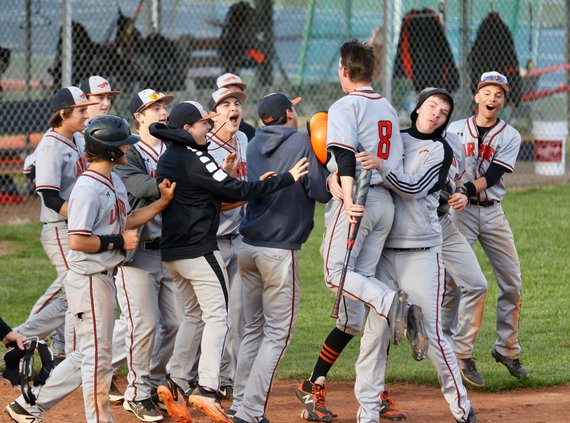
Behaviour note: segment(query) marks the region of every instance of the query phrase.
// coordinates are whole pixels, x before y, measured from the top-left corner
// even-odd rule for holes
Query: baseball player
[[[66,305],[63,297],[54,302],[50,301],[57,297],[63,278],[59,273],[57,278],[48,289],[36,303],[31,312],[29,321],[25,323],[23,328],[26,333],[42,337],[61,325],[65,320]],[[107,80],[99,76],[91,76],[81,81],[80,88],[90,102],[87,107],[88,120],[100,115],[108,114],[111,105],[111,97],[119,93],[119,91],[114,91]],[[53,339],[52,347],[57,362],[63,359],[65,355],[61,341],[64,333],[59,329]],[[34,183],[36,171],[36,151],[26,159],[25,170]],[[121,358],[117,352],[116,364],[121,363]],[[114,350],[125,350],[114,343]],[[76,136],[79,140],[83,135],[77,132]],[[31,317],[37,313],[41,313],[36,318]],[[68,347],[68,353],[72,348],[72,343]],[[121,333],[120,327],[116,327],[117,332]]]
[[[378,162],[385,184],[393,190],[396,209],[393,226],[386,242],[378,268],[380,278],[391,282],[407,292],[411,301],[423,308],[425,329],[429,340],[428,356],[436,368],[442,392],[448,403],[452,414],[458,422],[477,422],[476,415],[468,399],[466,390],[462,382],[456,357],[441,329],[441,305],[445,285],[443,263],[441,256],[442,235],[437,213],[440,189],[446,184],[454,153],[445,140],[445,130],[453,111],[453,99],[445,89],[427,88],[419,94],[416,107],[411,115],[412,127],[402,132],[404,151],[404,170],[386,169],[377,157],[368,153],[362,153],[362,162],[365,166],[370,161]],[[387,332],[385,325],[379,330]]]
[[[325,280],[328,286],[334,290],[338,288],[347,246],[346,241],[349,225],[357,217],[362,216],[364,207],[354,204],[352,200],[354,181],[363,168],[362,163],[357,162],[355,154],[359,145],[363,148],[384,159],[387,167],[399,169],[402,165],[403,149],[399,132],[397,114],[389,102],[371,88],[371,80],[375,61],[372,47],[354,40],[344,43],[341,47],[338,73],[341,87],[347,95],[336,102],[329,109],[327,131],[327,147],[335,159],[328,162],[330,172],[338,171],[340,177],[343,201],[330,200],[325,209],[325,219],[326,231],[322,248]],[[355,395],[360,404],[357,418],[378,421],[380,405],[380,388],[376,393],[369,392],[368,387],[383,379],[386,364],[380,351],[387,349],[389,340],[380,338],[380,327],[389,321],[392,341],[397,345],[404,335],[407,306],[407,296],[403,291],[396,292],[374,277],[376,268],[384,243],[392,224],[394,209],[391,193],[381,185],[382,179],[379,173],[373,172],[361,226],[352,251],[343,290],[343,295],[364,303],[370,310],[364,330],[359,357],[356,367]],[[309,380],[302,384],[296,392],[301,401],[310,401],[317,390],[324,388]],[[319,412],[312,416],[329,422],[332,416]],[[413,346],[414,352],[421,353],[421,346],[417,344]],[[314,413],[312,405],[306,409],[310,413]],[[339,317],[343,318],[341,306]]]
[[[238,230],[245,212],[245,202],[223,203],[220,215],[220,221],[217,236],[220,253],[224,261],[229,283],[229,304],[228,317],[229,329],[225,350],[220,369],[220,395],[222,399],[233,400],[233,382],[235,377],[236,365],[240,344],[243,337],[244,319],[242,309],[243,300],[242,287],[238,270],[238,252],[241,242],[241,237]],[[240,130],[242,119],[242,105],[246,98],[246,94],[237,89],[221,88],[212,94],[209,106],[212,111],[218,115],[212,118],[214,125],[207,137],[210,142],[208,152],[222,168],[226,160],[235,161],[235,170],[231,176],[241,180],[246,180],[246,152],[248,145],[248,137]],[[239,81],[235,81],[235,87],[239,87]]]
[[[227,274],[217,244],[217,234],[221,203],[253,199],[293,184],[306,174],[306,159],[300,161],[287,173],[277,175],[273,172],[263,175],[264,179],[273,175],[270,179],[257,182],[248,182],[233,178],[217,165],[215,159],[208,153],[206,135],[210,128],[208,119],[215,117],[214,113],[206,114],[201,105],[195,102],[185,102],[192,107],[181,121],[169,122],[168,126],[161,123],[151,124],[150,133],[171,144],[160,160],[158,166],[159,178],[167,178],[177,183],[179,189],[171,205],[164,211],[161,244],[161,255],[177,284],[180,297],[184,304],[184,320],[179,330],[194,330],[200,320],[204,320],[204,330],[201,343],[201,355],[199,365],[199,384],[190,394],[188,400],[193,407],[200,410],[217,422],[229,422],[218,397],[220,364],[228,328],[227,318],[228,300]],[[194,339],[194,333],[186,333],[184,339]],[[176,344],[183,337],[177,335]]]
[[[244,83],[239,76],[231,73],[225,73],[217,78],[216,83],[218,90],[222,88],[226,88],[233,92],[240,92],[245,94],[245,89],[247,88],[247,84]],[[243,133],[247,136],[247,140],[250,141],[255,135],[255,128],[243,119],[240,120],[239,127],[239,131]]]
[[[44,135],[35,151],[36,190],[42,200],[40,218],[43,224],[40,240],[48,257],[56,269],[58,276],[34,306],[32,313],[26,322],[16,329],[25,336],[47,336],[64,323],[67,304],[62,289],[62,284],[68,269],[66,255],[68,251],[67,228],[67,211],[69,195],[77,179],[86,168],[86,163],[82,156],[84,147],[83,131],[88,120],[87,107],[97,103],[87,99],[86,95],[77,87],[66,87],[57,91],[51,101],[52,115],[49,122],[50,128]],[[63,360],[66,351],[70,352],[73,348],[71,329],[72,324],[68,321],[68,333],[65,337],[62,331],[54,338],[52,347]],[[67,346],[64,344],[67,337]]]
[[[295,106],[301,99],[289,100],[284,94],[274,93],[266,96],[261,100],[258,109],[259,116],[267,126],[259,128],[248,146],[248,179],[254,181],[268,170],[285,171],[302,157],[308,157],[310,165],[308,176],[300,183],[248,204],[246,215],[240,227],[240,231],[244,238],[239,254],[239,268],[243,283],[244,299],[245,333],[240,347],[236,376],[235,395],[230,412],[234,422],[257,422],[265,420],[270,390],[277,367],[291,339],[300,299],[300,286],[298,260],[298,251],[309,236],[313,225],[315,201],[326,203],[330,198],[326,186],[327,171],[315,158],[308,136],[297,131],[298,119]]]
[[[117,116],[101,116],[91,120],[85,131],[85,154],[90,166],[78,180],[69,198],[69,252],[67,259],[70,268],[64,283],[70,310],[72,314],[77,342],[77,347],[52,373],[43,387],[33,389],[36,400],[34,405],[27,404],[21,396],[6,408],[6,412],[17,422],[41,422],[43,412],[51,408],[82,384],[86,418],[87,422],[111,422],[108,394],[112,376],[111,345],[116,303],[113,276],[116,267],[124,258],[123,250],[132,250],[137,246],[138,234],[132,229],[144,224],[165,208],[172,198],[175,185],[166,180],[160,186],[161,198],[147,207],[130,212],[126,190],[119,177],[112,172],[115,163],[126,164],[125,156],[130,146],[138,141],[138,137],[132,136],[127,121]]]
[[[166,374],[166,366],[172,354],[181,312],[181,307],[176,286],[160,257],[161,216],[157,215],[149,222],[139,229],[139,245],[118,269],[116,278],[117,295],[121,309],[126,318],[127,328],[125,339],[129,371],[127,376],[128,382],[124,397],[123,407],[134,414],[142,421],[159,421],[164,418],[157,408],[160,403],[156,397],[156,388],[165,382]],[[165,106],[173,100],[174,96],[157,92],[151,89],[144,89],[132,97],[130,104],[130,110],[136,122],[140,140],[127,154],[127,165],[117,166],[116,171],[126,186],[132,208],[137,209],[145,206],[160,197],[157,181],[157,168],[159,159],[166,149],[164,142],[148,133],[151,123],[159,122],[166,123],[168,115]]]
[[[498,117],[509,91],[508,78],[497,72],[485,72],[481,77],[475,97],[479,109],[476,116],[454,122],[450,126],[449,131],[458,134],[462,141],[465,157],[465,172],[462,177],[463,187],[456,193],[449,197],[449,204],[453,207],[452,216],[458,228],[470,244],[478,240],[486,253],[500,289],[497,305],[497,330],[498,336],[491,354],[496,360],[506,366],[512,376],[519,378],[528,378],[528,373],[521,364],[519,359],[521,348],[518,338],[519,320],[522,301],[521,291],[522,287],[520,264],[512,232],[503,210],[501,203],[506,194],[506,188],[502,177],[504,173],[513,171],[522,140],[518,131]],[[462,339],[454,337],[453,342],[459,357],[469,354],[469,346],[461,346]],[[484,297],[468,301],[470,308],[483,308]],[[457,302],[460,298],[458,289],[450,290],[445,295],[454,295]],[[461,315],[457,317],[461,322],[470,317]],[[455,282],[461,287],[461,282]]]

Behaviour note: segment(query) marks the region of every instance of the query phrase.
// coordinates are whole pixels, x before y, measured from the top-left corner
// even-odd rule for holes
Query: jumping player
[[[522,303],[522,282],[520,264],[512,232],[501,205],[507,191],[502,176],[513,171],[521,143],[521,136],[517,130],[498,117],[510,88],[506,77],[498,72],[485,72],[481,77],[475,97],[478,108],[478,115],[454,122],[450,126],[449,131],[458,134],[461,138],[465,154],[465,172],[462,178],[465,187],[449,198],[449,203],[453,208],[452,216],[458,228],[470,244],[479,241],[489,260],[500,289],[500,294],[497,301],[497,331],[498,337],[492,352],[494,359],[506,366],[512,376],[519,378],[528,378],[528,373],[519,361],[521,347],[518,337],[520,312]],[[461,347],[461,339],[453,336],[453,344],[459,357],[468,353],[471,346]],[[471,300],[470,307],[482,307],[484,299],[479,298]],[[445,296],[452,295],[459,301],[459,289],[447,292]],[[458,316],[462,321],[467,317]]]
[[[157,407],[161,404],[156,397],[156,388],[165,382],[167,363],[172,355],[182,307],[179,300],[175,283],[160,258],[161,216],[157,215],[149,222],[139,229],[139,243],[136,248],[119,268],[116,278],[118,300],[122,311],[126,318],[127,328],[125,339],[129,372],[127,377],[128,382],[124,397],[123,408],[135,414],[141,421],[160,421],[163,417]],[[116,171],[127,189],[132,210],[144,207],[160,197],[157,181],[157,168],[159,159],[166,149],[166,145],[159,139],[150,134],[149,128],[152,123],[159,122],[166,123],[168,115],[165,106],[173,100],[174,96],[161,93],[151,89],[144,89],[132,97],[130,107],[141,140],[131,148],[126,157],[128,164],[117,166]]]
[[[218,399],[220,364],[228,328],[227,316],[228,304],[227,274],[218,248],[216,239],[221,201],[232,202],[253,199],[293,184],[307,173],[306,159],[302,159],[287,173],[277,175],[273,172],[262,176],[266,177],[274,175],[270,179],[258,182],[246,182],[230,177],[207,152],[206,134],[211,129],[208,121],[214,114],[206,114],[201,105],[195,102],[185,102],[193,107],[180,122],[170,122],[168,126],[158,122],[150,126],[151,135],[171,143],[169,147],[160,159],[158,167],[159,177],[175,181],[179,189],[172,203],[163,213],[163,223],[161,245],[161,255],[176,282],[180,297],[184,304],[185,321],[197,323],[200,319],[204,321],[204,331],[201,343],[201,355],[199,365],[199,385],[189,394],[189,403],[206,414],[216,422],[230,422]],[[183,324],[179,331],[197,327]],[[193,339],[194,334],[184,334],[186,339]]]
[[[412,127],[402,132],[404,148],[404,171],[385,168],[378,157],[367,152],[361,154],[360,158],[364,166],[371,162],[377,162],[386,185],[394,191],[395,214],[393,227],[387,239],[378,268],[379,277],[396,285],[408,293],[410,301],[422,307],[425,327],[429,341],[428,356],[436,368],[442,392],[456,421],[472,423],[478,421],[467,397],[467,392],[462,382],[456,357],[441,328],[441,312],[440,305],[443,297],[445,284],[443,264],[441,255],[442,235],[437,213],[439,201],[439,192],[446,183],[453,158],[453,152],[445,140],[445,130],[453,111],[453,99],[445,89],[427,88],[419,94],[416,107],[411,115]]]
[[[265,197],[248,203],[246,215],[240,227],[240,231],[244,238],[239,254],[239,268],[243,286],[245,333],[240,347],[236,373],[235,395],[230,414],[234,414],[233,422],[262,422],[267,409],[270,390],[277,367],[291,339],[300,299],[300,286],[298,260],[298,251],[309,236],[313,225],[315,201],[325,203],[331,198],[326,189],[326,180],[328,173],[315,157],[308,136],[297,131],[298,119],[295,106],[301,99],[289,100],[284,94],[274,93],[263,97],[258,108],[259,115],[266,126],[260,127],[248,147],[248,180],[255,181],[268,170],[285,171],[303,157],[309,157],[309,175],[302,182]]]
[[[130,146],[138,141],[138,137],[132,136],[127,121],[117,116],[100,116],[91,121],[85,131],[86,140],[85,147],[86,158],[90,163],[90,167],[78,180],[68,201],[69,219],[69,242],[70,252],[67,257],[70,268],[64,283],[70,310],[72,314],[77,341],[77,347],[52,373],[43,387],[33,389],[37,397],[35,406],[27,404],[22,396],[6,408],[7,413],[17,422],[40,422],[42,413],[50,409],[82,384],[86,421],[91,422],[111,422],[108,394],[112,376],[111,347],[116,302],[113,276],[116,266],[124,260],[123,250],[131,250],[137,247],[138,235],[133,229],[147,222],[166,207],[172,198],[175,185],[164,179],[160,186],[161,198],[147,207],[130,212],[126,190],[119,177],[111,171],[116,163],[126,164],[125,156]]]

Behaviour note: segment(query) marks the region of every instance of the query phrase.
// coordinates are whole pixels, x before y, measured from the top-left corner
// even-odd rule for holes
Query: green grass
[[[520,329],[520,338],[523,348],[522,361],[532,377],[526,381],[519,381],[511,377],[502,365],[495,363],[490,354],[495,338],[495,307],[498,289],[486,258],[477,245],[476,250],[489,284],[484,325],[474,351],[478,367],[487,381],[487,390],[494,391],[533,386],[546,386],[570,382],[570,339],[567,335],[570,322],[567,291],[570,274],[567,263],[570,228],[570,185],[547,189],[511,192],[503,204],[514,233],[522,266],[523,280],[523,306]],[[315,229],[300,254],[302,287],[301,306],[292,342],[279,368],[278,377],[282,379],[302,379],[309,375],[326,336],[334,326],[334,320],[328,317],[335,297],[324,284],[322,274],[322,260],[318,252],[323,232],[323,207],[318,207],[315,218]],[[1,248],[11,247],[14,251],[0,258],[0,315],[14,326],[24,321],[33,303],[55,277],[55,271],[48,261],[39,243],[40,224],[11,227],[0,225],[0,239],[5,243]],[[437,385],[437,374],[428,359],[418,363],[412,360],[408,343],[391,348],[387,377],[388,382],[401,382]],[[355,339],[345,350],[329,375],[329,380],[354,380],[354,363],[358,353],[359,342]]]

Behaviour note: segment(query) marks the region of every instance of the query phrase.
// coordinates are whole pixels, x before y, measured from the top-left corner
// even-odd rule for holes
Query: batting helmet
[[[85,129],[85,152],[93,156],[112,162],[114,162],[121,158],[124,154],[119,147],[122,145],[131,145],[137,143],[141,137],[131,134],[130,128],[126,120],[121,117],[112,115],[102,115],[94,118],[90,121]]]
[[[323,165],[327,163],[329,156],[326,145],[327,133],[328,113],[325,111],[320,111],[307,116],[307,129],[310,139],[312,148],[319,162]]]

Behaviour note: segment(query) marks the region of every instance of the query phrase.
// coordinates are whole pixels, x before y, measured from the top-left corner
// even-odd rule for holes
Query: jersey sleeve
[[[293,176],[287,172],[263,181],[249,182],[236,179],[232,177],[222,169],[218,165],[210,154],[197,154],[195,159],[188,163],[186,169],[188,177],[197,185],[217,196],[221,201],[228,202],[233,202],[245,200],[252,200],[271,193],[295,183]]]
[[[48,189],[60,191],[61,185],[62,168],[63,164],[63,158],[59,150],[55,144],[50,142],[44,142],[39,152],[36,152],[36,190]]]
[[[424,163],[419,167],[415,173],[409,175],[400,170],[399,171],[393,170],[387,173],[382,169],[381,171],[386,184],[399,195],[406,199],[417,199],[425,197],[430,194],[441,189],[445,184],[447,178],[453,155],[452,150],[446,142],[437,142],[435,146],[426,158]]]
[[[452,150],[453,154],[453,159],[450,168],[449,176],[451,181],[456,181],[461,180],[462,175],[465,171],[465,157],[463,147],[460,138],[454,133],[447,133],[445,138]]]
[[[160,196],[157,180],[149,175],[145,166],[144,161],[136,148],[131,148],[127,154],[127,164],[116,166],[114,170],[120,177],[127,190],[132,196],[149,200],[157,200]]]
[[[329,150],[333,147],[337,147],[346,149],[356,153],[357,147],[357,123],[355,114],[352,105],[347,101],[338,101],[331,106],[328,113],[327,134],[327,149]]]
[[[80,186],[76,185],[70,196],[68,214],[68,235],[92,235],[93,228],[97,217],[97,211],[99,208],[99,202],[98,195],[96,191],[87,186]]]
[[[521,137],[518,131],[514,130],[513,128],[509,128],[512,132],[511,136],[503,138],[497,147],[495,153],[491,162],[505,167],[509,173],[513,172],[521,143]]]

